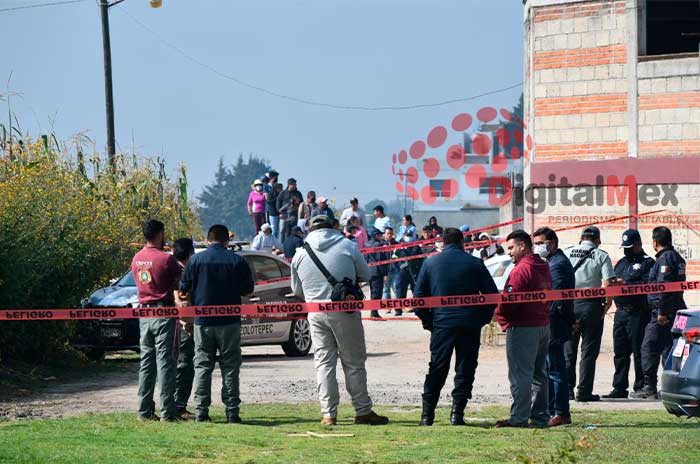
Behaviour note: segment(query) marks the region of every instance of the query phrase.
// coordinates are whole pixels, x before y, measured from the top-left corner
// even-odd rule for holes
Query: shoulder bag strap
[[[578,270],[591,255],[594,249],[593,247],[592,249],[588,250],[587,254],[580,259],[576,264],[573,269],[574,273]]]
[[[308,243],[304,243],[304,248],[309,256],[321,272],[331,285],[331,286],[335,286],[338,282],[330,273],[327,269],[322,263],[312,249]]]

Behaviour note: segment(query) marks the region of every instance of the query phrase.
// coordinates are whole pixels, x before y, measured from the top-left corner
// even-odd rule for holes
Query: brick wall
[[[642,78],[639,81],[639,157],[684,156],[700,156],[700,78],[696,75],[683,75]],[[694,70],[691,67],[683,71],[690,73]]]
[[[534,122],[536,134],[535,161],[556,161],[574,157],[581,159],[592,159],[601,155],[613,158],[627,156],[627,144],[623,142],[627,136],[626,114],[628,101],[625,65],[627,61],[625,1],[594,1],[535,8],[532,27],[534,40]]]

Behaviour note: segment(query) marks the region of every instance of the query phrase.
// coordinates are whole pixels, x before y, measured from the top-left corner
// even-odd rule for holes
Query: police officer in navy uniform
[[[627,295],[614,297],[616,308],[614,320],[613,335],[615,373],[612,382],[613,390],[603,398],[628,398],[630,356],[633,356],[635,380],[633,386],[635,392],[642,389],[644,385],[641,356],[641,347],[645,328],[649,321],[650,315],[646,295]],[[617,262],[614,268],[617,284],[626,285],[648,283],[650,272],[654,264],[654,259],[646,255],[642,247],[642,241],[639,232],[634,229],[630,229],[623,233],[621,246],[624,250],[625,256]]]
[[[495,304],[477,306],[420,308],[415,310],[416,315],[421,319],[424,329],[431,331],[430,344],[431,358],[427,375],[425,379],[422,406],[421,426],[433,426],[436,407],[449,372],[453,351],[456,355],[452,410],[450,420],[451,425],[465,425],[464,410],[471,397],[480,346],[481,328],[492,320]],[[429,258],[424,262],[417,280],[414,296],[418,298],[436,296],[498,294],[498,289],[483,262],[464,251],[464,237],[462,232],[455,228],[448,228],[444,230],[443,242],[445,247],[442,252]]]
[[[678,292],[653,294],[646,295],[651,311],[651,318],[645,329],[641,352],[645,386],[641,390],[630,395],[635,398],[657,398],[657,376],[660,359],[665,362],[673,342],[671,329],[677,310],[687,308],[683,296],[683,291]],[[653,245],[656,255],[656,262],[650,272],[649,283],[661,283],[685,281],[685,260],[674,248],[672,244],[672,233],[666,226],[655,227],[652,233]]]

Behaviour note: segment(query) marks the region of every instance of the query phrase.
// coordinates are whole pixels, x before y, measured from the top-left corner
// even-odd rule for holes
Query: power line
[[[143,29],[152,35],[164,45],[173,50],[195,64],[206,69],[222,78],[233,82],[239,85],[274,97],[302,104],[319,107],[344,110],[373,111],[394,111],[419,109],[437,107],[474,100],[479,98],[504,92],[522,86],[523,82],[498,89],[467,97],[457,98],[431,103],[397,106],[380,106],[346,105],[336,104],[282,94],[272,90],[253,84],[231,75],[227,74],[204,62],[190,55],[180,48],[168,41],[159,34],[125,10],[121,8],[116,9],[123,13]]]
[[[0,12],[4,12],[20,10],[39,8],[53,6],[65,5],[70,4],[81,3],[89,0],[65,0],[63,1],[59,1],[37,4],[28,5],[20,6],[5,8],[0,9]]]

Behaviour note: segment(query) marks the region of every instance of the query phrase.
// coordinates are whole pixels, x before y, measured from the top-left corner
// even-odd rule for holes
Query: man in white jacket
[[[273,235],[271,225],[267,223],[263,224],[259,233],[255,237],[251,246],[252,250],[260,251],[269,253],[273,253],[274,250],[283,251],[283,246],[279,239]]]
[[[321,424],[335,426],[339,401],[339,391],[336,376],[337,357],[340,357],[345,376],[346,388],[352,399],[352,403],[356,413],[355,424],[383,425],[388,423],[388,418],[376,414],[372,409],[372,402],[367,391],[367,376],[365,366],[367,356],[364,332],[360,311],[349,312],[312,313],[308,315],[313,345],[319,395],[323,417]],[[305,240],[328,271],[339,282],[346,278],[356,282],[369,280],[369,268],[357,246],[333,228],[331,219],[324,215],[311,217],[310,225],[311,231]],[[305,250],[301,247],[292,259],[292,290],[308,302],[331,301],[332,287]]]

